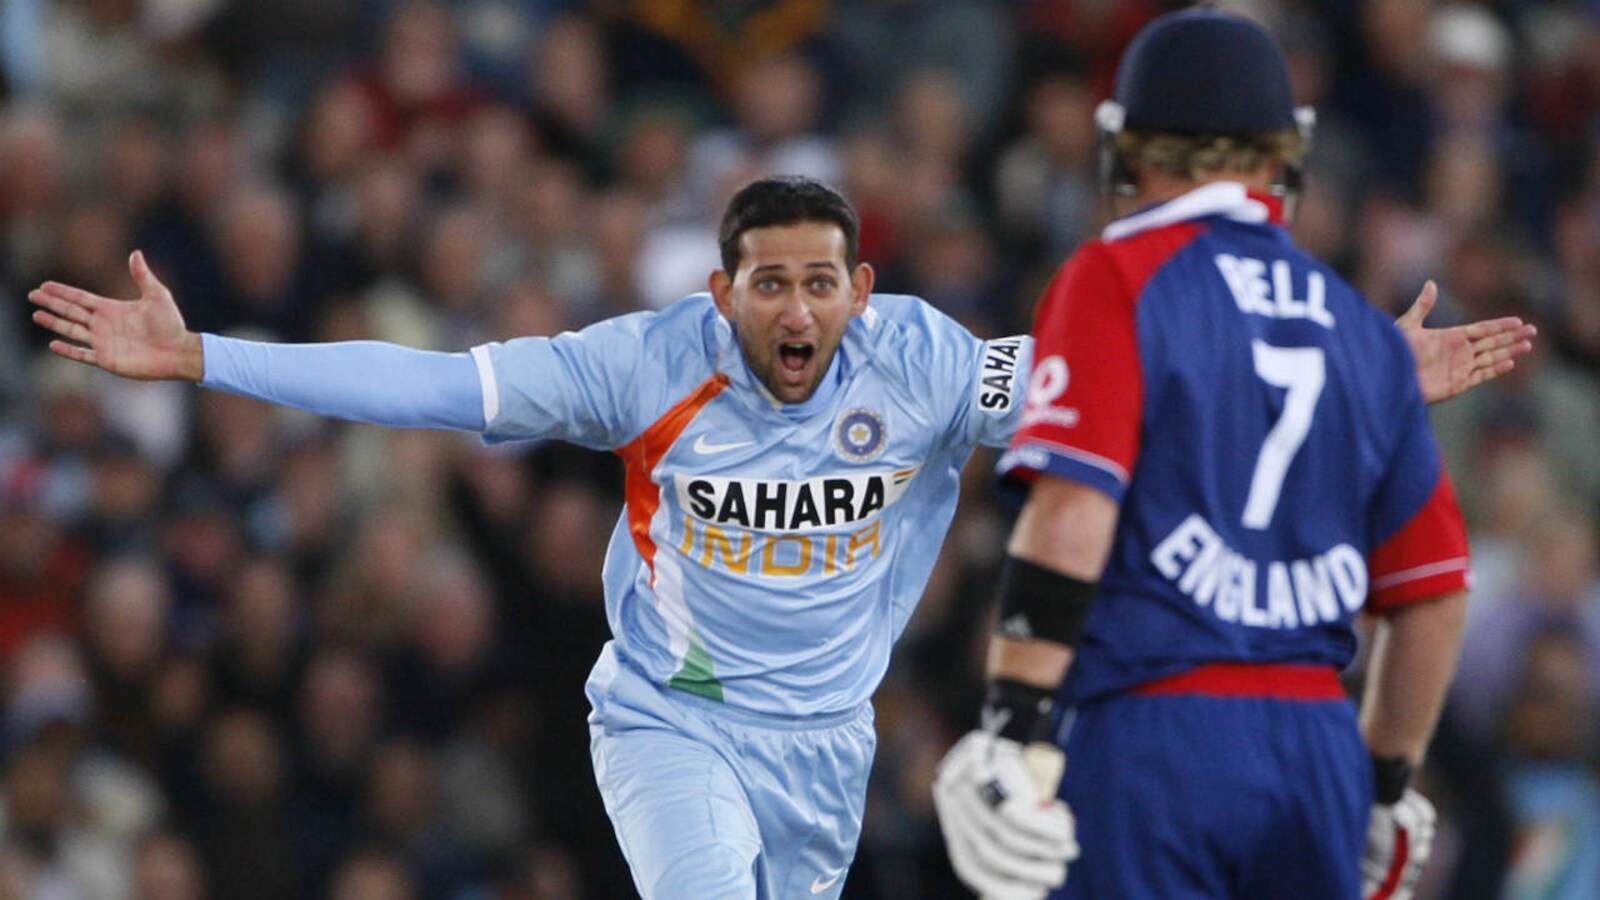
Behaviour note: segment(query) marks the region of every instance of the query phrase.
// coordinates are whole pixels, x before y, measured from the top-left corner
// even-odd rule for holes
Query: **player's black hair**
[[[836,225],[842,231],[846,245],[846,264],[852,272],[857,265],[859,252],[859,220],[853,208],[841,194],[817,180],[801,176],[771,176],[754,181],[739,190],[730,200],[721,221],[718,238],[723,269],[732,277],[741,261],[740,239],[746,231],[759,228],[793,225],[810,222]]]

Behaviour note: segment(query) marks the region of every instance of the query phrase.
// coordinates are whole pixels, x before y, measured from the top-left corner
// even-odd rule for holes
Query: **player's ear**
[[[866,263],[859,263],[851,275],[851,282],[853,295],[851,311],[853,315],[860,315],[866,309],[875,279],[875,273],[872,267]]]
[[[713,270],[709,277],[709,289],[713,297],[716,307],[723,316],[731,320],[732,316],[732,301],[731,294],[733,279],[724,269]]]

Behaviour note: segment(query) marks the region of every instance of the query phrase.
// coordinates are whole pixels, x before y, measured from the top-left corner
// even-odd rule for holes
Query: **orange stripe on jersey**
[[[630,531],[639,553],[651,570],[653,584],[654,580],[656,546],[650,534],[650,525],[660,505],[660,493],[651,478],[651,473],[696,415],[730,384],[728,376],[719,372],[704,382],[690,394],[674,406],[633,441],[615,451],[625,464],[625,497]]]

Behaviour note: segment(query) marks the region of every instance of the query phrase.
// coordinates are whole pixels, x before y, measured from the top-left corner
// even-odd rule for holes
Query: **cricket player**
[[[1204,7],[1158,17],[1134,39],[1122,60],[1114,98],[1099,111],[1109,189],[1129,213],[1075,253],[1049,288],[1035,320],[1035,362],[1020,431],[999,464],[1003,477],[1028,489],[1003,572],[983,726],[962,739],[943,762],[934,794],[954,867],[969,885],[990,898],[1195,898],[1347,900],[1409,897],[1429,852],[1435,812],[1407,782],[1430,740],[1457,655],[1469,582],[1466,532],[1427,419],[1412,352],[1393,324],[1329,269],[1296,248],[1283,224],[1313,120],[1294,107],[1286,64],[1272,37],[1252,21]],[[1075,817],[1075,834],[1063,840],[1049,811],[1057,794],[1030,781],[1026,746],[1041,741],[1065,748],[1060,797]],[[1378,621],[1360,714],[1337,677],[1357,651],[1353,619],[1364,612]]]
[[[427,353],[375,342],[286,346],[188,332],[172,297],[136,253],[129,263],[142,297],[123,303],[54,283],[33,292],[37,322],[59,334],[54,352],[132,378],[178,378],[332,416],[393,426],[463,429],[492,442],[557,438],[618,453],[626,468],[626,504],[615,525],[602,575],[612,635],[590,677],[592,756],[598,784],[640,894],[652,900],[839,897],[859,836],[875,736],[870,700],[930,572],[956,503],[959,470],[976,444],[1004,446],[1020,424],[1033,341],[1024,336],[983,341],[915,297],[871,295],[873,272],[857,259],[857,217],[841,195],[807,178],[767,178],[735,194],[720,226],[722,268],[710,275],[709,289],[658,312],[621,316],[573,333],[480,346],[464,354]],[[1503,366],[1505,333],[1420,330],[1447,390],[1459,390]],[[1060,804],[1041,818],[1052,840],[1070,836],[1070,821]]]

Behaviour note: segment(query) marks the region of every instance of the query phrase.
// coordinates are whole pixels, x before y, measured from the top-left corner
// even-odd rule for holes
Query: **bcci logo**
[[[847,458],[855,462],[866,462],[877,456],[885,447],[885,428],[881,417],[873,411],[861,407],[849,411],[841,417],[837,425],[835,436],[839,448]]]

